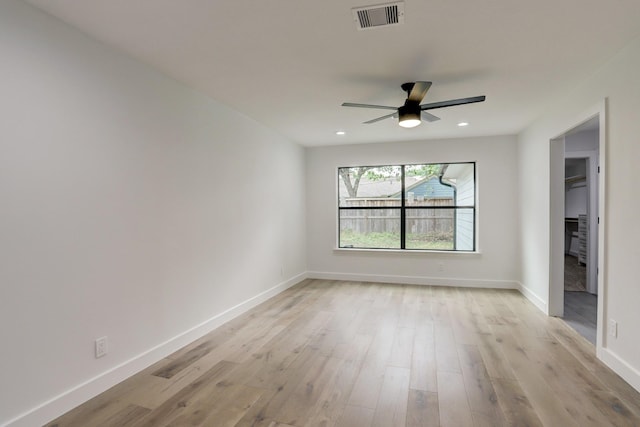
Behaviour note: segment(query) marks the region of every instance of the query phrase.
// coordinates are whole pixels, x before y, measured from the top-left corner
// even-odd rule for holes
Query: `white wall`
[[[599,148],[599,140],[598,130],[586,130],[566,135],[565,140],[565,152],[590,151],[597,151]]]
[[[186,343],[255,302],[295,282],[305,271],[304,150],[255,122],[191,90],[137,62],[120,55],[19,1],[5,0],[0,3],[0,311],[0,425],[18,417],[17,425],[39,425],[175,348]],[[107,356],[96,360],[92,352],[95,338],[108,335],[111,349]],[[224,314],[228,310],[258,295],[258,299]],[[19,416],[45,404],[25,417]]]
[[[600,295],[603,301],[604,318],[618,320],[618,339],[607,338],[597,352],[610,366],[640,390],[640,343],[636,326],[640,323],[640,311],[636,308],[640,297],[640,288],[637,284],[637,243],[640,239],[640,227],[634,227],[640,207],[640,198],[634,196],[638,191],[636,180],[640,146],[637,142],[640,131],[640,121],[636,119],[640,110],[640,85],[637,77],[640,73],[640,39],[637,39],[570,92],[562,94],[558,99],[550,99],[547,113],[518,137],[521,227],[522,283],[548,304],[550,241],[550,140],[587,119],[606,98],[607,102],[606,144],[606,164],[601,166],[606,179],[605,217],[600,220],[605,233],[605,241],[601,243],[605,253],[603,278],[604,294]]]
[[[593,153],[596,157],[599,149],[598,138],[598,130],[589,130],[570,134],[565,137],[565,156],[568,157],[578,156],[579,164],[572,161],[571,166],[565,167],[565,177],[576,176],[588,176],[588,172],[587,163],[589,159],[584,159],[580,157],[581,153]],[[587,214],[588,196],[586,178],[585,181],[571,184],[566,186],[565,205],[565,217],[570,217],[575,218],[581,214]],[[594,179],[592,185],[597,186],[597,180]]]
[[[565,193],[565,216],[571,218],[576,218],[580,215],[587,213],[587,196],[588,198],[586,182],[583,182],[567,185]]]
[[[519,275],[517,203],[517,143],[515,137],[502,136],[465,139],[435,140],[423,142],[405,142],[307,148],[307,213],[308,235],[308,267],[310,276],[362,280],[478,286],[516,287]],[[336,250],[337,204],[337,167],[343,166],[435,162],[459,162],[476,161],[479,225],[478,254],[402,253],[356,250]]]

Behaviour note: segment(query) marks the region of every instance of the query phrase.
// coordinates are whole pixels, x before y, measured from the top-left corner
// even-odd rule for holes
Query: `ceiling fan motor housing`
[[[409,82],[401,84],[401,87],[403,91],[407,92],[408,96],[409,95],[415,84],[415,82]]]
[[[407,100],[404,105],[399,107],[398,110],[399,124],[403,127],[403,123],[411,124],[411,126],[404,125],[406,127],[412,127],[416,126],[420,123],[421,119],[421,108],[418,102],[412,102]]]

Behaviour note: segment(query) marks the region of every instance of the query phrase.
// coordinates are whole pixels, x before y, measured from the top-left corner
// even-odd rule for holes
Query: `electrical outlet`
[[[617,338],[618,330],[617,332],[618,327],[618,323],[614,319],[610,319],[609,322],[609,335],[614,338]]]
[[[95,358],[100,358],[106,355],[108,351],[108,340],[106,336],[105,336],[95,340]]]
[[[443,262],[439,262],[438,265],[438,271],[442,272],[443,270],[444,272],[444,264]]]

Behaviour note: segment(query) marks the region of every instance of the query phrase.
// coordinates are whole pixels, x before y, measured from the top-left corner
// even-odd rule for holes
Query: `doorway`
[[[602,343],[602,287],[601,278],[602,252],[599,241],[602,237],[599,225],[603,212],[601,208],[603,181],[601,165],[604,154],[602,144],[603,137],[604,115],[599,113],[580,124],[568,130],[551,141],[551,202],[550,206],[551,222],[550,286],[549,293],[549,314],[560,317],[569,325],[597,347]]]
[[[565,135],[564,226],[564,303],[563,320],[594,345],[596,344],[597,315],[597,227],[592,227],[597,221],[598,190],[597,167],[599,146],[598,137],[599,131],[596,120],[595,124],[590,122],[577,131]]]

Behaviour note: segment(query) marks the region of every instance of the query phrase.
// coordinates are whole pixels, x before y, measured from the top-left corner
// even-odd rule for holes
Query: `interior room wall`
[[[588,151],[597,151],[599,147],[598,140],[598,130],[587,130],[569,134],[565,136],[565,152]]]
[[[583,186],[578,188],[573,188],[567,191],[565,200],[566,204],[565,211],[567,217],[576,218],[582,214],[586,214],[587,208],[587,193],[586,188],[587,187]]]
[[[565,177],[569,177],[582,176],[587,177],[591,180],[591,184],[597,188],[597,177],[590,177],[588,171],[588,158],[568,158],[588,153],[592,153],[596,156],[599,149],[598,138],[599,130],[588,130],[570,134],[565,136],[565,155],[567,159],[565,162]],[[585,181],[571,184],[566,186],[565,203],[565,217],[577,218],[578,214],[587,214],[588,197],[587,186],[587,182],[585,177]]]
[[[576,182],[571,182],[565,185],[565,217],[572,218],[576,218],[581,214],[587,214],[587,209],[588,195],[587,191],[586,178],[585,180]],[[565,177],[569,178],[571,177],[582,176],[586,177],[587,174],[586,159],[577,159],[577,161],[573,161],[569,163],[565,162]]]
[[[567,131],[589,117],[606,98],[606,146],[606,165],[600,165],[606,181],[604,207],[605,217],[601,222],[605,235],[605,241],[601,243],[605,252],[603,279],[604,293],[604,322],[614,319],[618,322],[618,338],[607,337],[597,354],[640,391],[640,342],[637,338],[636,326],[640,321],[640,312],[636,309],[640,294],[635,271],[637,243],[640,239],[640,228],[632,227],[640,207],[640,199],[631,195],[638,193],[634,178],[640,153],[640,145],[636,143],[640,130],[637,114],[640,109],[640,85],[636,84],[640,69],[640,39],[637,39],[618,53],[585,81],[577,82],[575,87],[549,101],[549,107],[543,116],[518,136],[519,176],[522,270],[522,283],[548,304],[550,237],[549,211],[550,207],[550,140]]]
[[[298,281],[306,272],[304,150],[254,121],[203,96],[141,64],[115,52],[20,1],[0,1],[0,202],[0,426],[14,419],[14,425],[39,425],[201,334],[254,303]],[[109,353],[101,359],[94,358],[94,339],[108,335]]]
[[[313,277],[426,284],[499,287],[517,287],[519,275],[517,193],[517,144],[514,136],[474,138],[319,147],[307,149],[307,192],[308,264],[309,274]],[[337,168],[343,166],[375,165],[432,162],[460,162],[476,161],[478,201],[478,254],[450,253],[406,253],[357,250],[337,250]]]

